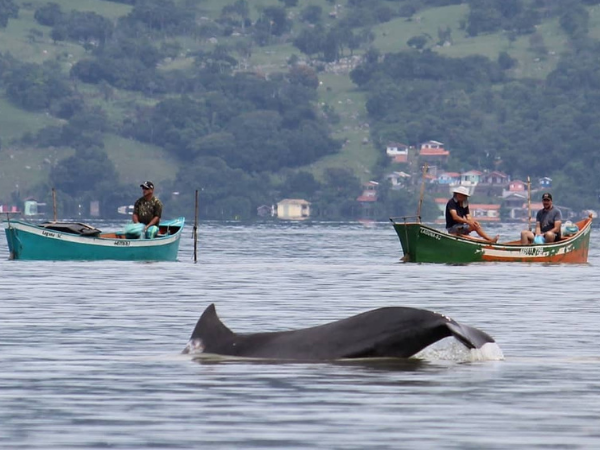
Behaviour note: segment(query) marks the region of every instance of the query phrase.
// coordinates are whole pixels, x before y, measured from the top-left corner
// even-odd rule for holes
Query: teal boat
[[[155,237],[149,239],[138,237],[122,232],[104,232],[92,226],[83,223],[69,222],[48,222],[35,224],[19,220],[6,220],[5,229],[11,259],[20,260],[112,260],[135,261],[175,261],[178,254],[180,239],[185,220],[181,217],[177,219],[161,222]]]

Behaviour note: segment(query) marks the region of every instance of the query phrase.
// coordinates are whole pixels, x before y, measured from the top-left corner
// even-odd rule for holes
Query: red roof
[[[420,155],[423,156],[449,156],[450,152],[442,148],[422,148],[420,151]]]
[[[442,177],[443,176],[454,178],[460,177],[460,173],[456,172],[445,172],[441,174],[440,174],[438,178]]]
[[[372,195],[360,195],[356,200],[360,202],[373,202],[377,201],[377,197]]]

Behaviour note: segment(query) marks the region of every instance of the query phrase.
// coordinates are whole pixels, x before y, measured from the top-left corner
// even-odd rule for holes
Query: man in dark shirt
[[[468,203],[469,190],[465,186],[460,186],[453,189],[453,197],[447,202],[445,214],[446,220],[446,228],[449,233],[455,235],[467,235],[474,231],[480,236],[487,241],[494,243],[498,241],[499,236],[492,238],[484,232],[479,222],[473,219],[470,214]]]
[[[151,181],[146,181],[140,185],[142,189],[143,196],[136,201],[134,205],[134,209],[132,219],[134,223],[141,223],[145,224],[144,232],[146,232],[150,226],[156,225],[158,226],[162,213],[162,204],[159,199],[154,196],[154,185]]]
[[[542,196],[543,209],[539,210],[536,216],[536,223],[535,234],[528,230],[523,230],[521,233],[521,244],[531,244],[537,236],[543,236],[545,242],[553,242],[558,241],[561,237],[561,232],[562,216],[560,210],[553,207],[553,201],[551,193],[544,193]]]

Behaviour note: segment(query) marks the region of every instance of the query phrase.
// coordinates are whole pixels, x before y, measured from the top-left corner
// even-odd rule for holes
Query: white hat
[[[453,189],[453,193],[455,193],[462,194],[466,196],[470,196],[469,189],[466,187],[462,186],[458,186]]]

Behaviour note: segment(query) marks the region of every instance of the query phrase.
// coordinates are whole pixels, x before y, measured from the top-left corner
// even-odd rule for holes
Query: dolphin
[[[480,348],[487,343],[495,343],[494,339],[483,331],[461,324],[446,316],[431,311],[407,307],[385,307],[369,311],[347,318],[317,326],[296,330],[247,334],[236,334],[223,324],[217,315],[215,305],[211,303],[200,317],[185,348],[182,353],[202,353],[247,358],[286,360],[319,361],[362,358],[409,358],[430,345],[447,337],[453,336],[467,348],[474,349]]]

